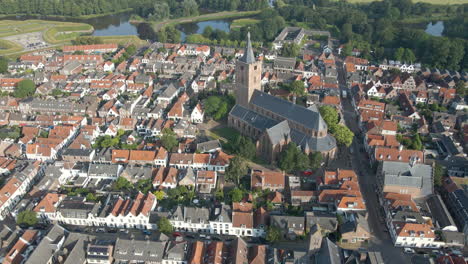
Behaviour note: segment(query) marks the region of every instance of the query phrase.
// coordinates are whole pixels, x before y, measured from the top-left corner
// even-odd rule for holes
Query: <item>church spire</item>
[[[240,60],[243,62],[248,64],[253,63],[256,61],[254,55],[251,43],[250,36],[250,32],[248,32],[247,35],[247,45],[243,56]]]

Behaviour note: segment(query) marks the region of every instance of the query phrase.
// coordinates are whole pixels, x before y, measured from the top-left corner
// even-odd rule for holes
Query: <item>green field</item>
[[[256,24],[260,22],[260,20],[251,18],[242,18],[240,19],[236,19],[232,21],[231,25],[231,29],[235,28],[239,28],[250,25]]]
[[[19,45],[13,42],[6,40],[0,39],[0,55],[2,55],[16,52],[20,52],[23,48]]]
[[[46,30],[43,35],[44,39],[48,42],[52,44],[57,44],[73,40],[77,37],[83,34],[90,33],[93,31],[93,27],[91,25],[79,23],[69,23],[68,25],[64,25],[54,26]]]
[[[5,37],[35,32],[43,32],[44,40],[52,44],[55,44],[71,40],[75,38],[80,34],[84,33],[88,33],[92,32],[93,28],[91,25],[80,23],[60,22],[56,21],[34,20],[17,21],[11,20],[0,20],[0,37]]]

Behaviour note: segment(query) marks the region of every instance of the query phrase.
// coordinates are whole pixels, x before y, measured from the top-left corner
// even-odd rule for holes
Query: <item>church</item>
[[[255,59],[249,33],[247,41],[247,46],[243,56],[237,61],[235,73],[236,83],[236,104],[229,113],[228,120],[228,125],[237,130],[243,135],[251,137],[256,141],[257,155],[266,161],[272,163],[277,162],[279,152],[292,141],[307,154],[314,152],[321,152],[325,160],[334,158],[336,151],[336,139],[327,132],[328,128],[315,105],[308,108],[295,104],[291,102],[271,95],[262,91],[261,86],[262,62]]]

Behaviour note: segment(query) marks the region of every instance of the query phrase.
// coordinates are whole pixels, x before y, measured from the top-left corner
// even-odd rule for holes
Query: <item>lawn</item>
[[[55,44],[61,43],[73,40],[77,37],[83,34],[90,33],[93,31],[93,27],[91,25],[80,23],[66,23],[68,24],[58,26],[54,26],[46,30],[43,35],[44,39],[45,40],[50,43]]]
[[[231,29],[235,28],[239,28],[250,25],[256,24],[260,22],[260,20],[251,18],[242,18],[240,19],[236,19],[232,21],[231,25]]]
[[[224,139],[228,141],[229,142],[234,142],[239,134],[239,132],[232,128],[226,127],[221,127],[223,128],[219,128],[211,130],[211,131],[214,135],[218,137],[217,139]]]
[[[19,52],[24,49],[19,45],[16,43],[6,40],[0,39],[0,55],[2,55],[17,52]]]

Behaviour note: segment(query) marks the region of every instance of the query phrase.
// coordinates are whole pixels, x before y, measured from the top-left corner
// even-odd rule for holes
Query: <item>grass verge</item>
[[[79,23],[69,23],[71,24],[61,26],[57,26],[50,28],[44,32],[43,36],[44,40],[52,44],[57,44],[73,40],[77,37],[81,35],[86,33],[90,33],[93,31],[93,27],[91,25]]]
[[[8,54],[10,53],[19,52],[23,50],[22,46],[18,44],[8,40],[0,39],[0,55]]]
[[[227,11],[215,13],[206,14],[192,17],[185,17],[164,21],[154,22],[152,23],[156,31],[157,31],[163,27],[171,25],[174,26],[180,24],[198,22],[213,20],[222,19],[226,19],[244,17],[256,15],[262,11],[258,10],[256,11]]]
[[[231,25],[231,29],[234,28],[239,28],[250,25],[256,24],[260,22],[260,20],[251,18],[242,18],[240,19],[236,19],[232,21]]]

